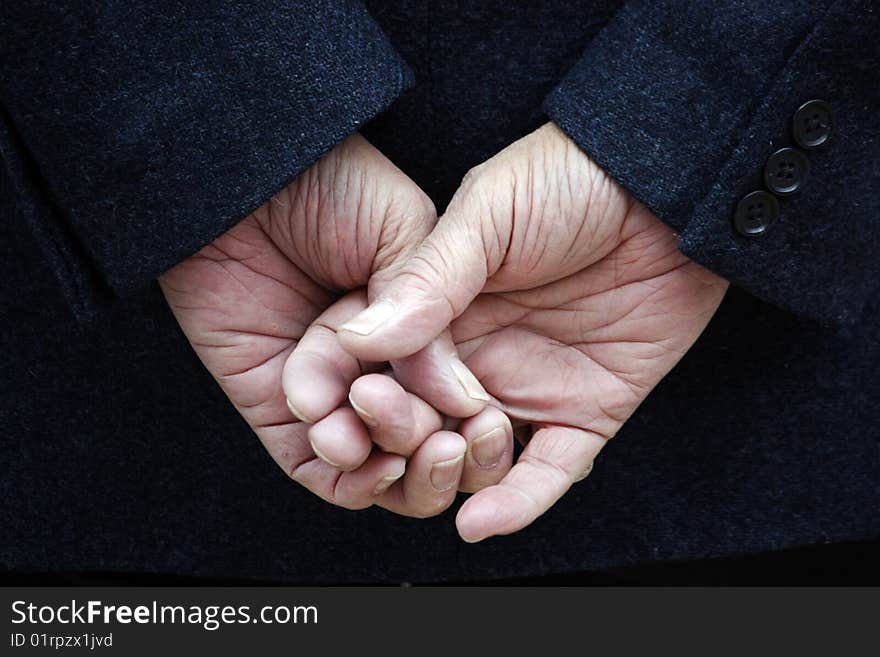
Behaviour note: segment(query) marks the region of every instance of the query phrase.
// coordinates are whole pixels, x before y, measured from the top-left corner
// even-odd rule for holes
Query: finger
[[[448,508],[455,498],[463,467],[466,442],[460,435],[447,431],[438,431],[427,438],[408,461],[406,474],[403,479],[378,498],[376,503],[393,512],[415,517],[428,517],[436,515]]]
[[[361,309],[365,305],[366,295],[362,290],[349,294],[330,306],[307,330],[285,363],[282,375],[282,385],[290,412],[300,420],[307,423],[314,423],[325,417],[342,404],[346,397],[351,384],[362,372],[359,362],[342,348],[336,336],[336,327]]]
[[[353,510],[366,508],[374,504],[376,497],[384,492],[403,476],[406,466],[406,460],[401,456],[374,451],[360,467],[350,472],[342,472],[319,458],[312,454],[298,464],[287,469],[290,478],[329,503]]]
[[[360,509],[369,507],[376,502],[377,498],[395,484],[404,474],[407,468],[406,460],[402,456],[385,453],[377,450],[372,452],[364,464],[357,469],[351,472],[342,473],[335,485],[334,494],[334,503],[349,509]]]
[[[459,357],[449,330],[445,330],[425,348],[406,358],[393,361],[392,365],[398,381],[408,390],[442,413],[459,418],[474,416],[484,408],[489,400],[489,396],[477,378]]]
[[[349,399],[353,409],[368,427],[373,442],[384,450],[406,456],[410,456],[428,436],[441,429],[443,422],[441,415],[419,398],[403,389],[399,383],[389,376],[380,374],[371,374],[360,377],[352,384]]]
[[[457,430],[464,437],[468,445],[465,457],[464,467],[459,489],[466,492],[474,492],[498,483],[510,469],[513,455],[513,431],[510,420],[502,411],[494,407],[488,407],[477,415],[462,421]]]
[[[477,542],[490,536],[509,534],[524,528],[550,508],[592,465],[593,460],[607,441],[599,435],[574,428],[553,426],[539,429],[531,439],[517,462],[500,483],[477,492],[463,504],[456,519],[459,534],[466,542]]]
[[[405,473],[406,461],[400,456],[374,451],[361,467],[351,472],[342,472],[314,455],[291,470],[289,474],[292,479],[329,503],[353,510],[367,508],[375,502],[376,496],[386,490]]]
[[[460,314],[484,286],[488,272],[488,261],[482,237],[481,223],[484,218],[473,212],[467,212],[468,204],[463,201],[453,205],[458,209],[448,211],[411,257],[382,276],[374,277],[370,284],[371,305],[339,328],[339,338],[346,350],[359,358],[382,361],[404,358],[424,348],[448,326],[452,319]]]
[[[315,455],[332,466],[343,471],[350,471],[364,464],[372,449],[372,442],[365,426],[353,409],[346,407],[337,409],[309,428],[308,438]]]
[[[294,420],[288,423],[268,425],[254,429],[268,452],[278,465],[289,477],[294,478],[294,473],[299,466],[314,459],[315,455],[309,444],[307,437],[308,425]]]

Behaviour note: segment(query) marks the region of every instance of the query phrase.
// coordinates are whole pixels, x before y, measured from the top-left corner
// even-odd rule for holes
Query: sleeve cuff
[[[21,155],[40,179],[36,185],[55,210],[56,231],[77,243],[59,250],[81,256],[80,266],[91,267],[114,294],[125,295],[145,286],[155,277],[229,229],[344,138],[387,107],[411,83],[413,75],[360,3],[312,2],[305,6],[275,0],[250,3],[175,3],[173,11],[157,11],[151,3],[133,3],[126,12],[102,2],[72,10],[68,3],[47,3],[38,10],[10,7],[3,16],[7,34],[0,49],[4,65],[0,87],[11,130],[28,151]]]
[[[628,3],[593,41],[580,61],[545,101],[544,110],[590,157],[680,235],[679,248],[689,257],[768,302],[827,323],[854,321],[876,288],[876,276],[867,276],[880,235],[871,215],[878,210],[875,202],[869,210],[861,200],[841,193],[843,180],[851,175],[846,158],[857,158],[870,168],[880,148],[876,135],[857,134],[859,126],[870,126],[879,98],[865,66],[852,67],[852,60],[873,52],[871,61],[877,63],[876,14],[847,3],[808,2],[790,6],[776,5],[771,12],[732,12],[720,4],[676,3],[675,13],[664,3]],[[825,98],[834,108],[838,119],[835,136],[827,146],[809,153],[813,170],[802,192],[779,200],[780,218],[767,234],[754,240],[737,233],[732,221],[738,201],[751,191],[763,189],[763,171],[768,157],[779,148],[792,146],[791,120],[800,104],[813,98]]]

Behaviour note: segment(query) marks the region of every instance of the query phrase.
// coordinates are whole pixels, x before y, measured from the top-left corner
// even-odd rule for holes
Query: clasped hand
[[[599,451],[696,340],[720,303],[728,284],[677,251],[674,232],[619,186],[553,124],[544,125],[469,172],[439,221],[430,199],[407,177],[360,135],[351,136],[237,226],[159,278],[168,303],[197,354],[276,461],[290,477],[329,502],[354,510],[376,504],[398,513],[425,518],[449,508],[458,490],[475,493],[461,506],[455,522],[467,542],[516,531],[530,524],[590,470]],[[526,445],[512,466],[514,432]]]

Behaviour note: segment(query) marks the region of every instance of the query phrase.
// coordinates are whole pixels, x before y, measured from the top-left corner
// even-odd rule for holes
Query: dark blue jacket
[[[85,2],[5,2],[0,9],[0,300],[0,568],[10,571],[139,571],[307,581],[390,581],[515,576],[754,551],[880,535],[880,22],[880,10],[869,0],[776,2],[708,1],[549,3],[368,1],[159,2],[110,0]],[[468,546],[455,537],[451,511],[433,520],[407,520],[374,510],[354,513],[330,507],[284,478],[192,353],[153,282],[157,275],[231,227],[353,130],[362,132],[429,193],[441,210],[467,170],[549,119],[554,120],[603,167],[679,233],[682,251],[732,282],[731,290],[705,334],[607,447],[594,471],[536,524],[517,535]],[[797,193],[767,197],[763,214],[736,207],[743,196],[779,182],[763,172],[770,155],[787,146],[799,149],[771,160],[771,169],[795,166]]]

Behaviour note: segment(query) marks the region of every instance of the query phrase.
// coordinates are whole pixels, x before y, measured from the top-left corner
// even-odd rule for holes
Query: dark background
[[[539,577],[483,581],[479,580],[443,583],[465,585],[586,586],[752,586],[774,585],[781,586],[880,586],[880,542],[851,542],[833,545],[817,546],[749,556],[654,564],[593,572],[571,573]],[[236,579],[211,579],[152,574],[73,573],[59,574],[7,574],[0,575],[0,585],[52,586],[63,585],[103,586],[112,585],[165,586],[221,585],[226,586],[264,584],[274,586],[277,582]],[[401,582],[401,585],[431,585],[423,582]]]
[[[287,3],[216,3],[240,12],[217,22],[209,40],[205,20],[181,20],[212,3],[179,3],[181,16],[156,12],[152,3],[45,3],[47,16],[27,16],[0,39],[2,103],[15,165],[0,171],[0,567],[29,583],[217,582],[368,583],[492,581],[521,583],[828,584],[877,582],[877,543],[880,508],[880,313],[878,235],[880,160],[877,13],[866,0],[741,5],[709,2],[645,3],[614,13],[618,3],[369,2],[379,27],[353,16],[332,17],[342,3],[328,2],[319,29],[337,53],[344,46],[394,80],[395,59],[364,34],[385,33],[413,70],[414,86],[363,130],[367,137],[425,189],[441,209],[468,169],[546,120],[541,102],[569,70],[572,74],[547,106],[584,150],[670,225],[687,222],[688,255],[732,281],[733,286],[703,336],[630,419],[591,474],[537,522],[516,535],[466,546],[455,533],[451,512],[430,520],[409,520],[372,510],[352,514],[331,507],[285,479],[192,352],[153,280],[160,264],[187,255],[244,216],[242,190],[274,190],[305,161],[280,166],[265,153],[305,151],[277,138],[317,132],[315,113],[297,114],[284,102],[300,95],[271,93],[295,80],[315,60],[338,64],[314,73],[327,85],[315,90],[314,107],[353,97],[345,81],[378,93],[358,106],[361,121],[388,104],[398,89],[347,71],[345,58],[290,58],[302,36],[318,29]],[[776,227],[759,241],[738,237],[729,218],[741,196],[753,190],[773,149],[791,145],[790,125],[798,105],[816,97],[833,104],[837,126],[828,147],[812,153],[809,186],[785,203]],[[69,287],[88,286],[89,271],[106,283],[134,277],[145,287],[100,309],[91,325],[79,325],[70,311]],[[200,65],[238,52],[242,72],[227,85],[199,83]],[[95,261],[70,269],[43,232],[56,225],[72,254],[88,248]],[[148,89],[168,89],[173,102],[153,104],[119,86],[135,72]],[[166,68],[187,61],[188,103],[194,114],[174,114],[180,96]],[[88,14],[73,27],[101,27],[89,50],[56,14],[78,9]],[[311,153],[342,138],[336,112],[323,113],[327,123]],[[133,106],[145,117],[127,124],[145,132],[109,131]],[[683,52],[702,75],[683,76],[672,55]],[[252,58],[256,18],[270,37]],[[257,99],[244,119],[232,111],[240,98]],[[31,3],[4,3],[3,15],[30,11]],[[589,107],[622,109],[590,118]],[[152,227],[147,240],[124,234]],[[133,63],[121,54],[151,53]]]

